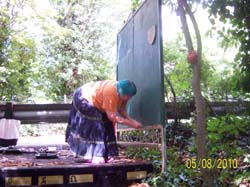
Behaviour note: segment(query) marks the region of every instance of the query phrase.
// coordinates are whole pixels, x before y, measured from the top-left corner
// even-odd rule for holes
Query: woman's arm
[[[126,118],[122,116],[121,117],[118,113],[114,112],[111,112],[107,111],[106,113],[108,117],[112,122],[117,123],[123,124],[134,128],[138,128],[142,127],[142,124],[130,118]]]
[[[129,119],[131,119],[127,112],[125,108],[120,108],[118,111],[119,114],[123,117]]]
[[[120,107],[118,111],[119,114],[123,117],[132,121],[138,122],[137,121],[130,117],[127,112],[126,107],[126,103],[123,103]]]

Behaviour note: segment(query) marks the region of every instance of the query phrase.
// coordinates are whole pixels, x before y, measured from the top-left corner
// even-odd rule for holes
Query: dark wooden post
[[[7,102],[6,105],[5,109],[5,113],[4,118],[9,119],[13,119],[13,103],[11,102]]]

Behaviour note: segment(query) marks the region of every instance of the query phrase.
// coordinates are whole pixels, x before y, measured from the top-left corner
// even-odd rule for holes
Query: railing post
[[[4,118],[9,119],[13,119],[13,103],[11,102],[7,102],[6,105],[5,109],[5,113]]]

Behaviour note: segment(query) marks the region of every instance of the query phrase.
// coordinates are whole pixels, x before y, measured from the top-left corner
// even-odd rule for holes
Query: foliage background
[[[75,88],[89,81],[105,79],[115,79],[116,55],[116,35],[128,17],[140,4],[140,0],[129,1],[111,0],[107,1],[103,0],[88,1],[80,0],[50,0],[46,1],[32,0],[0,0],[0,102],[13,101],[21,103],[62,102],[64,97],[70,97]],[[206,1],[198,0],[189,0],[190,5],[197,16],[198,24],[202,26],[203,53],[202,82],[202,91],[207,101],[244,101],[249,100],[250,60],[249,56],[250,38],[250,19],[249,15],[250,1],[244,0],[210,0]],[[249,114],[242,116],[229,115],[209,119],[207,124],[208,136],[209,156],[213,158],[222,154],[224,158],[233,157],[242,162],[237,170],[229,170],[216,171],[214,186],[238,186],[243,178],[249,179],[249,130]],[[196,153],[194,142],[195,130],[191,119],[186,123],[179,123],[177,127],[170,122],[167,127],[168,153],[167,173],[161,174],[156,172],[147,182],[153,186],[200,186],[200,175],[198,170],[188,170],[185,166],[183,159],[195,157]],[[185,61],[187,53],[179,24],[174,25],[178,27],[170,38],[171,18],[177,22],[178,15],[174,13],[170,15],[164,13],[171,10],[175,10],[176,4],[171,0],[163,1],[168,9],[163,8],[163,24],[167,28],[163,29],[164,43],[164,65],[165,73],[174,89],[178,101],[188,101],[193,100],[190,81],[191,77],[191,66]],[[144,158],[152,158],[159,170],[159,154],[153,151],[137,150],[136,155]],[[173,101],[174,96],[168,82],[165,82],[166,94],[166,101]],[[23,130],[23,134],[36,134],[39,127],[33,126]],[[130,151],[128,156],[133,156],[134,152]],[[205,21],[209,17],[210,23]]]
[[[29,102],[54,102],[63,101],[64,96],[69,98],[75,88],[89,81],[108,79],[115,79],[116,61],[116,35],[119,31],[130,14],[139,6],[142,1],[129,1],[123,2],[116,0],[107,1],[103,0],[89,1],[65,0],[47,0],[42,2],[37,0],[0,0],[0,19],[0,52],[0,100],[4,101]],[[204,46],[202,80],[203,95],[212,100],[223,100],[249,93],[247,81],[249,77],[248,59],[249,29],[247,24],[249,3],[245,1],[222,1],[212,0],[210,1],[191,1],[193,9],[197,15],[198,24],[202,26],[202,37]],[[186,53],[177,14],[172,11],[171,15],[165,13],[175,10],[176,4],[172,1],[162,1],[166,4],[163,8],[163,28],[165,73],[170,79],[179,99],[192,99],[190,83],[191,73],[191,68],[186,62]],[[166,99],[170,101],[172,96],[169,87],[166,82]],[[202,23],[209,16],[210,22]],[[171,34],[172,25],[176,28]]]
[[[45,1],[31,0],[13,0],[9,1],[1,0],[0,5],[1,5],[0,12],[1,17],[0,22],[1,26],[0,43],[1,52],[0,57],[0,89],[1,91],[0,100],[4,101],[29,102],[51,102],[62,101],[64,96],[69,97],[73,90],[86,82],[90,81],[115,78],[115,54],[116,34],[122,26],[123,22],[127,17],[129,8],[126,4],[116,0],[108,1],[101,0],[95,1],[82,1],[74,0],[70,1],[56,0]],[[111,10],[116,9],[116,11]]]

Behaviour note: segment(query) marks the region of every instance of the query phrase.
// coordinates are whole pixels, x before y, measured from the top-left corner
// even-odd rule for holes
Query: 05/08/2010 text
[[[186,168],[193,169],[199,169],[197,168],[206,169],[224,169],[229,168],[234,169],[238,168],[238,160],[236,159],[230,159],[232,158],[226,159],[221,159],[223,158],[215,159],[207,158],[201,159],[197,159],[193,158],[191,159],[187,159],[185,162]]]

